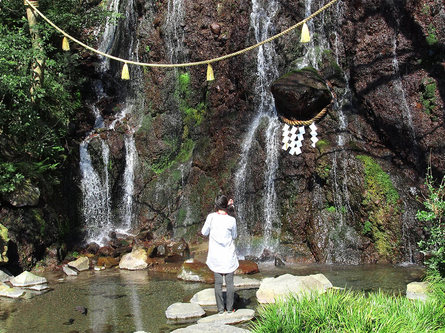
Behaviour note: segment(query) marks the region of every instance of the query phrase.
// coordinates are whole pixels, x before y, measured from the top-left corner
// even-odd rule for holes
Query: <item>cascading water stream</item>
[[[181,61],[183,55],[184,33],[182,26],[184,19],[185,12],[184,9],[184,0],[168,0],[168,10],[165,29],[166,31],[166,45],[170,63],[175,63]]]
[[[255,251],[257,256],[265,249],[274,250],[276,243],[273,239],[274,224],[277,225],[276,208],[275,176],[278,168],[278,133],[279,124],[274,106],[274,100],[269,88],[270,83],[278,77],[275,48],[273,43],[268,43],[258,48],[257,61],[257,76],[255,84],[255,105],[256,113],[243,140],[241,157],[235,177],[235,198],[240,234],[240,243],[243,243],[241,251],[246,255]],[[247,194],[246,179],[248,179],[249,166],[254,138],[259,127],[264,122],[268,123],[265,135],[266,168],[264,176],[263,215],[263,243],[260,248],[252,249],[247,220],[253,217],[249,216]],[[264,40],[272,35],[273,25],[273,20],[278,10],[278,1],[269,1],[265,2],[254,0],[252,2],[251,25],[257,42]]]
[[[136,68],[132,71],[134,83],[129,84],[130,93],[125,98],[125,102],[121,111],[109,125],[105,125],[101,114],[96,105],[107,97],[101,80],[97,80],[93,83],[97,100],[90,106],[96,118],[94,128],[87,136],[80,146],[80,167],[82,179],[83,207],[83,215],[87,233],[86,242],[95,242],[102,245],[112,231],[127,233],[132,226],[133,211],[134,171],[137,160],[137,154],[134,139],[134,134],[137,128],[136,122],[132,113],[136,106],[136,101],[132,95],[141,75],[140,69]],[[94,132],[100,128],[105,128],[106,132],[111,133],[119,123],[120,127],[125,123],[126,129],[124,138],[125,152],[125,168],[123,176],[122,193],[122,199],[112,198],[110,191],[109,166],[110,150],[107,142]],[[108,18],[99,45],[99,50],[111,54],[119,41],[117,37],[120,32],[119,26],[126,30],[130,29],[133,17],[127,15],[127,19],[119,24],[115,21]],[[93,163],[88,148],[92,140],[100,140],[100,147],[94,147],[101,150],[102,160],[99,166]],[[137,45],[132,38],[128,40],[128,53],[123,56],[128,59],[133,59],[135,53],[137,56]],[[108,58],[102,58],[97,69],[101,77],[110,69]],[[121,4],[120,0],[112,0],[108,6],[108,10],[118,14]],[[133,0],[127,0],[123,10],[127,13],[134,13]],[[117,213],[111,214],[113,201],[120,202]]]
[[[397,54],[397,32],[394,33],[393,40],[393,58],[392,63],[395,76],[394,85],[396,91],[396,95],[400,101],[399,105],[401,105],[402,117],[404,125],[408,128],[408,133],[413,141],[415,141],[415,135],[412,117],[411,111],[406,98],[406,93],[402,81]]]

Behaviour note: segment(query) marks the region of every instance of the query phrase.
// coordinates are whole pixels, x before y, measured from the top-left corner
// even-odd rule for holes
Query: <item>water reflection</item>
[[[164,314],[167,307],[176,302],[188,302],[195,293],[212,286],[199,283],[189,283],[177,280],[175,275],[157,274],[146,271],[121,271],[117,269],[97,272],[91,271],[82,273],[74,279],[58,281],[59,276],[48,277],[52,291],[30,299],[12,300],[0,298],[0,328],[9,333],[38,332],[128,332],[143,331],[155,333],[168,332],[182,326],[168,324]],[[378,289],[395,294],[404,293],[407,283],[421,279],[424,270],[416,266],[403,267],[387,265],[342,266],[324,265],[288,265],[284,267],[276,267],[272,264],[260,264],[261,273],[250,277],[260,278],[288,273],[296,275],[304,275],[322,273],[336,286],[369,291]],[[256,290],[237,291],[239,306],[255,309],[257,306],[255,294]],[[87,313],[83,314],[78,307],[86,307]]]

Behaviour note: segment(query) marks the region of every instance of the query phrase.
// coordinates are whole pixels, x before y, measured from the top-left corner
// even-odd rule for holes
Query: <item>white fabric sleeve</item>
[[[232,229],[232,239],[236,239],[237,237],[237,227],[236,220],[234,220],[234,223]]]
[[[201,232],[204,236],[208,236],[210,231],[211,218],[210,214],[209,214],[206,219],[205,223],[201,231]]]

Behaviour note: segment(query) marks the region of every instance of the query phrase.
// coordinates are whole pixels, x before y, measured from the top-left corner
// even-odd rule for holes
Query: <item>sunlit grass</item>
[[[436,291],[431,299],[425,302],[410,300],[402,296],[391,296],[382,292],[366,294],[352,291],[330,291],[322,295],[308,295],[302,298],[291,297],[286,300],[281,300],[276,303],[265,306],[260,309],[257,321],[253,323],[250,328],[253,332],[265,332],[269,333],[278,332],[378,332],[392,333],[399,332],[445,332],[445,306],[443,293],[444,289],[443,279],[436,286]]]

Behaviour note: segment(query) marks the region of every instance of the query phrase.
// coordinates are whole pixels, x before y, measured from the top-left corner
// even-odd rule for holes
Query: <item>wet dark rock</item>
[[[166,245],[162,244],[158,246],[157,247],[157,256],[158,256],[162,257],[166,255],[167,253]]]
[[[213,33],[217,35],[220,35],[221,31],[221,26],[217,23],[215,22],[210,25],[210,28],[212,32]]]
[[[264,249],[262,253],[258,259],[261,262],[270,261],[274,260],[275,256],[275,255],[272,251],[268,249]]]
[[[278,113],[288,119],[303,120],[308,120],[312,118],[331,102],[332,96],[323,78],[312,68],[304,68],[304,69],[288,73],[272,83],[271,87],[271,91],[274,97]]]
[[[40,193],[40,189],[36,186],[34,186],[30,181],[26,181],[11,193],[7,195],[7,199],[12,206],[17,207],[26,207],[24,206],[33,207],[39,205]]]
[[[276,256],[274,261],[274,265],[278,267],[283,266],[285,266],[285,264],[283,260],[277,256]]]
[[[100,248],[100,246],[96,243],[91,243],[87,245],[86,249],[86,253],[93,254],[93,255],[97,254]]]

